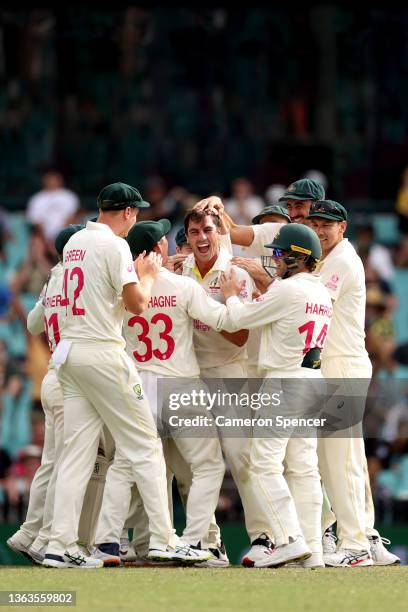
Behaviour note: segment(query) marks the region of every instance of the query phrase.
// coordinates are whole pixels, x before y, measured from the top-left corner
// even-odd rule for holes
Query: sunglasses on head
[[[331,213],[336,213],[344,219],[344,212],[340,206],[337,203],[325,201],[317,201],[311,205],[310,209],[310,213],[316,212]]]

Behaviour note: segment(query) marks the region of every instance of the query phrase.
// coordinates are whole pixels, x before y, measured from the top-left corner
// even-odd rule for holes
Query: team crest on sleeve
[[[141,400],[144,399],[143,392],[142,394],[142,389],[140,384],[135,384],[133,387],[133,389],[137,397],[137,399]]]
[[[325,285],[328,289],[335,290],[338,288],[339,278],[340,277],[336,274],[333,274],[330,279]]]

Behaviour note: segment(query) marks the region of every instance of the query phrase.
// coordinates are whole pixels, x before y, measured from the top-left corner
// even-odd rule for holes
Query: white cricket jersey
[[[138,370],[154,372],[158,375],[169,377],[197,377],[200,372],[193,345],[193,320],[198,319],[210,327],[218,330],[222,329],[228,318],[227,308],[210,298],[202,287],[189,278],[172,273],[162,267],[153,285],[148,308],[141,315],[135,316],[126,311],[123,327],[123,332],[126,342],[126,349],[130,357],[134,359]]]
[[[317,268],[323,283],[327,288],[334,303],[332,325],[322,355],[322,359],[330,357],[363,357],[368,360],[368,354],[365,348],[365,330],[364,332],[366,299],[365,274],[363,264],[351,243],[345,238],[319,263]]]
[[[254,232],[254,239],[250,246],[246,247],[243,247],[243,252],[242,256],[247,257],[251,257],[272,256],[272,250],[263,246],[272,242],[278,232],[285,224],[281,223],[268,223],[251,226]]]
[[[247,359],[246,345],[239,347],[228,341],[206,323],[197,317],[194,322],[194,345],[200,369],[218,367]],[[224,248],[220,248],[219,255],[211,270],[202,278],[193,254],[189,255],[183,264],[183,275],[191,278],[198,282],[213,299],[223,304],[225,300],[220,288],[221,273],[233,268],[236,273],[238,282],[244,281],[244,286],[239,298],[245,302],[251,302],[254,284],[248,273],[239,267],[230,265],[231,255]],[[245,328],[245,326],[239,326],[236,330]]]
[[[270,376],[276,373],[302,373],[301,366],[305,354],[312,348],[322,348],[329,328],[332,315],[332,305],[329,293],[316,274],[303,272],[284,280],[277,278],[265,294],[250,304],[242,304],[235,296],[227,299],[227,305],[231,318],[237,327],[249,329],[262,326],[261,341],[259,356],[259,369],[267,371],[266,375]]]
[[[129,245],[123,238],[116,236],[107,224],[88,221],[86,227],[73,235],[67,243],[63,252],[64,277],[63,282],[63,304],[66,310],[66,316],[61,332],[61,338],[92,346],[107,342],[124,349],[125,343],[122,333],[122,326],[125,310],[122,298],[123,287],[128,284],[138,282]]]

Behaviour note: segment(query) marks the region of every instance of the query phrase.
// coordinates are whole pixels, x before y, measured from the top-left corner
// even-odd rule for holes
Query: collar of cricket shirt
[[[110,227],[107,224],[98,222],[88,221],[86,225],[86,229],[88,230],[97,231],[106,231],[113,234],[114,233]]]
[[[343,238],[332,250],[325,258],[319,261],[316,267],[316,272],[319,273],[325,263],[343,252],[344,250],[348,248],[350,243],[349,242],[347,238]]]
[[[196,264],[195,260],[193,255],[188,265],[190,266],[193,272],[199,280],[205,280],[203,279],[214,272],[222,272],[226,271],[230,264],[230,261],[232,257],[228,250],[221,246],[220,249],[219,254],[211,269],[202,277],[200,272]]]

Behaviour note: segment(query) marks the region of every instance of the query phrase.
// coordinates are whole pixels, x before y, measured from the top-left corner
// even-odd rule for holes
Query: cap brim
[[[171,222],[167,219],[160,219],[159,222],[160,223],[162,227],[163,235],[164,236],[170,232],[171,228]]]
[[[309,195],[301,195],[297,194],[293,193],[295,194],[286,194],[281,197],[278,201],[299,200],[299,201],[306,200],[310,200],[314,201],[314,198]]]
[[[326,219],[332,221],[339,221],[337,222],[345,221],[345,219],[341,218],[338,216],[333,215],[329,213],[319,212],[315,212],[317,213],[313,213],[306,217],[306,219],[317,218],[321,218]]]
[[[146,201],[139,201],[141,202],[136,202],[138,203],[134,206],[137,208],[149,208],[151,204]]]

